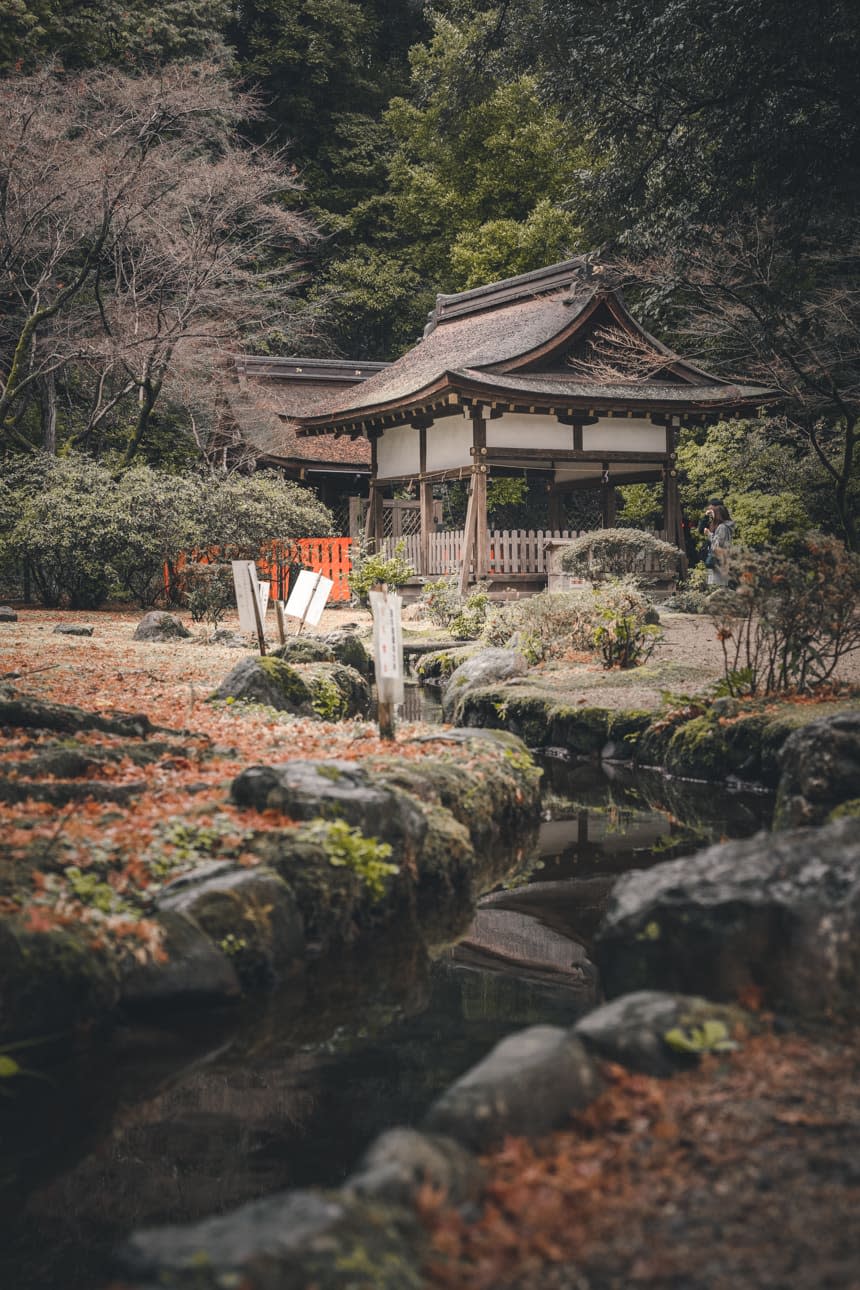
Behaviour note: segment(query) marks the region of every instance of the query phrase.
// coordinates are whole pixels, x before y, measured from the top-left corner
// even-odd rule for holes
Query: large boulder
[[[310,686],[297,670],[281,659],[271,656],[253,656],[244,658],[236,664],[211,696],[212,700],[263,704],[277,710],[305,716],[314,716]]]
[[[677,860],[623,876],[616,885],[597,942],[597,960],[607,997],[647,988],[700,994],[716,999],[733,999],[750,987],[762,988],[769,1004],[801,1015],[818,1016],[835,1011],[856,1012],[860,995],[860,820],[848,818],[819,829],[798,829],[714,846],[690,858]]]
[[[92,626],[88,626],[76,624],[58,624],[53,628],[53,633],[78,637],[92,637],[94,628]]]
[[[437,1099],[426,1116],[425,1127],[432,1132],[450,1136],[474,1150],[483,1151],[501,1142],[506,1135],[540,1136],[561,1124],[572,1111],[587,1106],[599,1092],[598,1074],[580,1039],[570,1031],[555,1026],[537,1025],[503,1039],[487,1057],[458,1080]]]
[[[364,834],[396,845],[401,854],[414,854],[419,850],[427,831],[427,820],[416,802],[407,794],[395,788],[374,782],[364,769],[353,762],[333,759],[325,762],[297,760],[280,765],[249,767],[232,782],[231,796],[236,805],[253,807],[259,810],[275,809],[295,820],[342,820]]]
[[[150,611],[142,618],[134,632],[132,639],[137,641],[156,642],[172,642],[178,639],[188,638],[192,635],[177,616],[163,611]]]
[[[247,868],[215,863],[208,872],[192,874],[167,886],[156,902],[160,911],[170,910],[189,916],[231,960],[241,983],[246,988],[270,984],[302,967],[304,956],[304,935],[303,922],[291,890],[277,874],[263,867]]]
[[[845,713],[815,721],[795,731],[786,741],[779,755],[781,774],[778,790],[773,827],[779,829],[824,823],[833,811],[848,802],[860,798],[860,711]]]
[[[0,623],[13,623],[18,621],[18,614],[11,606],[3,605],[0,608]]]
[[[444,686],[442,694],[443,715],[447,721],[456,722],[463,699],[469,692],[523,675],[528,671],[528,663],[522,655],[513,650],[495,648],[483,650],[465,661],[451,674]]]
[[[230,1213],[183,1226],[153,1228],[135,1232],[118,1255],[123,1271],[152,1285],[171,1286],[178,1290],[220,1290],[224,1287],[254,1286],[262,1290],[353,1290],[366,1286],[381,1290],[419,1290],[424,1283],[417,1266],[420,1256],[421,1232],[413,1211],[381,1205],[344,1193],[299,1191],[282,1193],[255,1200]]]

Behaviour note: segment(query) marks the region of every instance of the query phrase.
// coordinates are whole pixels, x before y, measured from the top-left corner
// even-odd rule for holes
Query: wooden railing
[[[494,530],[489,532],[489,571],[491,575],[522,574],[544,575],[547,570],[545,544],[550,539],[569,539],[578,536],[577,531],[527,530]],[[429,535],[429,557],[427,569],[422,568],[420,535],[414,534],[396,539],[388,538],[383,540],[383,549],[387,556],[392,556],[396,547],[402,551],[403,556],[420,574],[437,577],[459,572],[464,536],[463,530],[434,532]]]

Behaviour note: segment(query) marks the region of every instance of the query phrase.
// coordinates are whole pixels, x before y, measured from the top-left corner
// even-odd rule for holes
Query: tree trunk
[[[42,379],[40,386],[40,407],[43,451],[52,456],[56,455],[57,445],[56,429],[57,425],[57,403],[55,373],[50,370]]]

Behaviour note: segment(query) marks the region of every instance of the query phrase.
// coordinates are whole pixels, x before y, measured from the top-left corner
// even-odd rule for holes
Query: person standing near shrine
[[[731,519],[728,509],[721,503],[710,503],[706,512],[708,518],[705,530],[709,545],[705,561],[708,572],[708,584],[715,586],[725,586],[728,581],[728,555],[733,543],[735,528],[735,522]]]

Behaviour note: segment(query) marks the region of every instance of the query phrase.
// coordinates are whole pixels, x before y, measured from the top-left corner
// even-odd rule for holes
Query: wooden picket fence
[[[489,575],[544,575],[547,571],[545,544],[549,539],[567,539],[579,536],[578,531],[562,530],[492,530],[489,534]],[[459,572],[464,536],[463,530],[434,532],[429,535],[429,561],[427,569],[421,570],[421,540],[418,534],[384,540],[383,548],[389,557],[397,546],[401,549],[403,556],[413,567],[428,576],[444,576]]]

